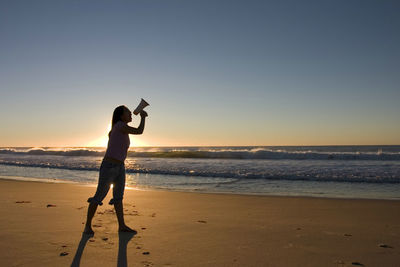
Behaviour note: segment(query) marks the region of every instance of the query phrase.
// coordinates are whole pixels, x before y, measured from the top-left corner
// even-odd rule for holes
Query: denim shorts
[[[100,169],[98,183],[95,195],[92,197],[88,198],[87,202],[92,203],[96,203],[99,205],[103,205],[102,201],[106,196],[110,188],[111,184],[113,184],[113,197],[108,204],[112,205],[115,203],[122,202],[124,192],[125,184],[125,166],[123,162],[119,163],[110,162],[105,160],[103,160],[101,164]]]

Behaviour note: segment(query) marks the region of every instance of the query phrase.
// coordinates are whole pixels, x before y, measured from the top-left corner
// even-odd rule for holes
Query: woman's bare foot
[[[119,227],[118,231],[121,232],[130,232],[137,233],[137,231],[128,227],[127,225],[123,225],[125,226],[120,227],[122,226]]]
[[[94,233],[94,232],[91,227],[85,226],[85,228],[83,232],[84,234],[93,235]]]

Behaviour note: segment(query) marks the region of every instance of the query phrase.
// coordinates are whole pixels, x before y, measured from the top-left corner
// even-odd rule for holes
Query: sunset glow
[[[107,147],[108,141],[108,134],[111,129],[111,123],[109,123],[109,124],[106,131],[104,131],[104,135],[101,136],[87,143],[86,146],[91,147]],[[142,137],[139,135],[130,135],[130,147],[141,147],[148,146],[146,142],[140,139]]]
[[[0,146],[106,146],[108,141],[106,126],[116,106],[125,105],[133,112],[143,97],[148,103],[146,125],[142,135],[130,135],[132,146],[208,146],[333,145],[389,145],[400,144],[399,103],[400,95],[398,70],[400,39],[398,32],[399,20],[394,8],[376,2],[361,12],[357,3],[348,3],[345,9],[337,8],[337,1],[320,3],[311,10],[303,3],[293,3],[293,8],[287,8],[285,3],[261,1],[253,4],[224,4],[218,1],[213,6],[201,1],[187,1],[183,3],[164,1],[156,8],[152,3],[131,1],[120,5],[109,2],[99,3],[97,12],[85,12],[94,6],[84,1],[76,5],[58,6],[58,1],[49,1],[45,6],[21,4],[17,1],[7,1],[7,12],[2,13],[1,42],[0,117]],[[132,127],[138,127],[141,116],[133,116]],[[41,18],[33,24],[31,16]],[[387,14],[379,20],[376,14]]]
[[[89,142],[88,142],[86,146],[91,147],[107,147],[108,141],[108,134],[111,129],[111,123],[109,123],[103,135]]]

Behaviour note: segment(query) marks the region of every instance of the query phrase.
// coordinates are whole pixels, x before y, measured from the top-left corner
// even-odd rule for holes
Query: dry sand
[[[97,212],[93,220],[94,237],[82,235],[88,205],[87,198],[94,195],[96,187],[76,184],[50,183],[0,180],[0,254],[0,266],[70,266],[72,262],[87,266],[143,266],[400,266],[400,201],[336,199],[262,196],[156,191],[125,190],[124,200],[125,218],[127,225],[139,232],[133,236],[126,233],[119,235],[117,231],[117,220],[112,206],[107,204],[112,195],[111,189]]]

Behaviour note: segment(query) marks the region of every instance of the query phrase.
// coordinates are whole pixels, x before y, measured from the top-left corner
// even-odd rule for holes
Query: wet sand
[[[251,196],[247,195],[154,191],[125,190],[124,205],[126,224],[138,232],[133,236],[128,233],[117,234],[117,220],[113,207],[107,203],[112,197],[112,189],[98,208],[93,221],[94,237],[82,235],[88,205],[87,198],[94,195],[96,187],[76,184],[50,183],[6,180],[0,179],[0,266],[71,266],[109,266],[159,266],[400,266],[400,201],[386,200],[363,200],[293,197]]]

